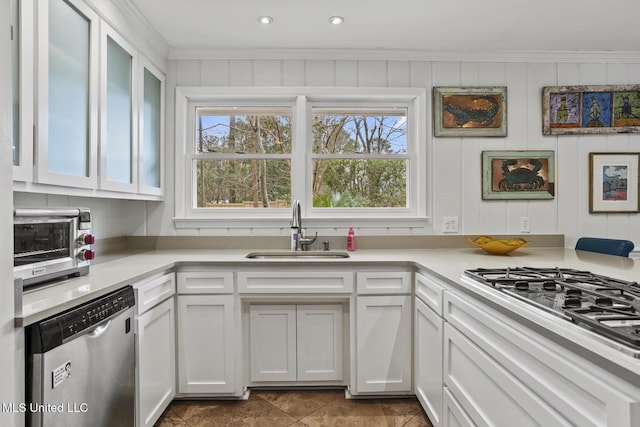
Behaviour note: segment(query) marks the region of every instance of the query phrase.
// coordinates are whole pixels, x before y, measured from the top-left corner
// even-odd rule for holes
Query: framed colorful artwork
[[[640,187],[640,153],[589,153],[589,169],[590,173],[589,182],[589,212],[594,213],[635,213],[640,212],[640,201],[639,197]]]
[[[553,151],[482,151],[482,198],[486,200],[533,199],[553,199],[555,194],[555,164]]]
[[[434,137],[502,137],[507,136],[507,87],[433,87],[433,107]]]
[[[567,86],[543,87],[543,135],[568,134],[640,133],[640,85],[602,85],[598,86]]]

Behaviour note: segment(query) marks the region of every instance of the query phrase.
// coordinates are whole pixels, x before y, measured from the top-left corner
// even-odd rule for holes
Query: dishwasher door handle
[[[112,321],[112,319],[110,319],[110,320],[95,327],[92,331],[87,333],[88,337],[93,339],[98,338],[106,332],[110,326]]]

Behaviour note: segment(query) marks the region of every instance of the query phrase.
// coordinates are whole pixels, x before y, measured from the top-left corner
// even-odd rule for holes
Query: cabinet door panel
[[[342,369],[343,363],[342,304],[332,305],[297,305],[297,348],[298,372],[297,377],[298,381],[339,380],[343,378]]]
[[[117,33],[107,25],[103,23],[102,27],[101,44],[103,52],[101,70],[104,80],[101,85],[101,102],[100,151],[101,163],[100,178],[101,188],[111,190],[133,192],[137,192],[137,120],[133,120],[137,112],[137,105],[134,101],[134,94],[137,90],[137,79],[134,79],[134,71],[137,71],[137,51]]]
[[[296,381],[296,305],[260,305],[256,304],[250,307],[250,377],[252,381]]]
[[[234,297],[230,295],[226,296],[210,295],[179,295],[178,300],[179,393],[231,393],[235,391],[235,370],[236,356],[235,352]]]
[[[415,335],[415,370],[416,394],[432,423],[435,427],[440,426],[443,403],[443,326],[444,320],[420,300],[416,300]]]
[[[411,300],[409,296],[366,296],[357,298],[356,331],[357,340],[356,371],[356,393],[377,392],[410,392],[412,387],[411,350]]]
[[[38,2],[39,55],[38,62],[38,107],[37,180],[42,183],[95,188],[97,183],[97,122],[98,100],[98,57],[99,45],[98,16],[85,3],[75,0]]]
[[[137,377],[136,382],[138,411],[137,409],[138,426],[153,426],[173,399],[175,395],[175,335],[174,312],[174,299],[170,298],[142,315],[138,316],[136,320],[136,342],[137,360],[136,367]]]
[[[163,195],[163,181],[164,118],[165,86],[164,75],[143,57],[141,57],[142,94],[141,95],[139,137],[140,146],[139,151],[140,161],[139,192],[146,194]]]
[[[443,408],[442,427],[474,427],[476,426],[451,394],[448,388],[445,387],[443,395]]]
[[[543,400],[520,382],[453,327],[445,322],[445,383],[459,403],[477,424],[496,426],[512,426],[515,419],[518,426],[569,426],[574,424],[559,414]]]

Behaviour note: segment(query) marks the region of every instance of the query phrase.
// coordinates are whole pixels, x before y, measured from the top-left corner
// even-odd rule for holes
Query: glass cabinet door
[[[135,49],[112,29],[103,23],[103,27],[101,44],[102,60],[101,68],[103,79],[101,83],[100,148],[100,185],[102,189],[118,191],[137,192],[137,148],[136,126],[133,96],[135,89],[134,73],[136,61]]]
[[[97,181],[97,87],[98,17],[90,8],[80,1],[68,0],[51,0],[47,2],[38,2],[38,41],[39,47],[38,110],[38,139],[37,180],[42,183],[95,188]]]
[[[11,19],[12,59],[12,143],[13,181],[31,182],[33,178],[33,95],[34,83],[33,79],[34,25],[34,0],[10,0]]]
[[[19,166],[20,152],[20,134],[19,130],[20,118],[20,54],[20,40],[19,36],[21,27],[19,21],[18,0],[10,0],[11,22],[11,35],[12,57],[12,158],[14,166]]]
[[[162,181],[163,175],[164,106],[164,76],[150,63],[143,61],[141,68],[143,83],[140,112],[140,193],[162,195],[163,189]]]

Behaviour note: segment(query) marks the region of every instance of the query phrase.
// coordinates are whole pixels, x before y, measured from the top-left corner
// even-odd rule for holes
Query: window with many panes
[[[265,89],[254,99],[249,88],[230,90],[219,95],[200,88],[178,88],[176,117],[179,138],[177,154],[185,158],[184,162],[176,161],[176,176],[185,178],[177,183],[176,218],[223,218],[229,221],[251,218],[289,218],[292,200],[301,200],[305,217],[313,219],[347,218],[353,222],[359,219],[424,218],[426,209],[425,95],[423,90],[414,89],[398,90],[352,90],[352,97],[337,90],[319,89],[272,89],[271,96],[264,96]],[[240,91],[239,97],[230,94]]]

